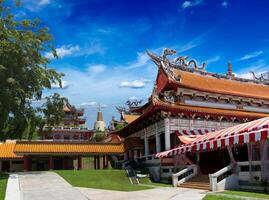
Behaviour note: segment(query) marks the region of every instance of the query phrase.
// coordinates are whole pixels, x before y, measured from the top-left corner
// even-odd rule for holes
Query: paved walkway
[[[113,191],[97,189],[87,188],[77,188],[90,200],[102,200],[106,199],[113,200],[146,200],[201,200],[206,194],[206,192],[202,190],[189,189],[181,188],[165,187],[161,187],[159,188],[130,192],[125,192]]]
[[[28,172],[26,173],[18,173],[20,187],[21,193],[21,199],[26,200],[87,200],[87,198],[82,194],[77,189],[73,187],[57,174],[52,172]]]
[[[73,187],[57,174],[53,172],[25,172],[23,173],[11,174],[8,183],[6,196],[6,200],[102,200],[106,199],[113,200],[170,200],[200,200],[206,195],[205,191],[201,190],[167,187],[160,187],[152,189],[131,192],[127,192],[104,190],[99,189],[83,188],[77,188]]]

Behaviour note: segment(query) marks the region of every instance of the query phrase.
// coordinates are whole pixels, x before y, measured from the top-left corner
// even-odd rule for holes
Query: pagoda
[[[92,131],[87,128],[85,123],[87,118],[83,118],[84,113],[84,109],[79,109],[66,102],[63,108],[63,110],[65,114],[65,116],[62,121],[58,124],[53,126],[45,125],[45,126],[42,133],[42,139],[50,139],[58,141],[70,141],[75,140],[73,141],[82,140],[89,140],[92,135]]]

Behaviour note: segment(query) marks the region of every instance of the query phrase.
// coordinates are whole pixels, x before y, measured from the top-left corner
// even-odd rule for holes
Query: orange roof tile
[[[213,77],[208,75],[201,75],[176,69],[173,70],[173,71],[176,77],[180,77],[180,82],[179,80],[178,84],[188,88],[195,89],[202,91],[204,91],[216,93],[233,95],[238,96],[254,97],[255,98],[269,99],[269,86],[253,83],[249,83],[226,79]]]
[[[81,154],[102,153],[123,153],[124,151],[124,145],[121,143],[116,144],[90,143],[71,143],[57,142],[59,143],[53,142],[45,142],[42,141],[38,142],[17,142],[16,147],[15,145],[14,152],[17,154],[40,154],[44,153],[59,154],[72,154],[77,153]]]
[[[140,115],[132,115],[124,114],[124,121],[128,122],[129,123],[130,123],[137,119],[137,117],[138,119]]]
[[[16,144],[16,142],[14,141],[10,142],[2,143],[0,145],[0,159],[18,159],[22,158],[22,156],[18,156],[13,152],[15,151],[13,151]]]

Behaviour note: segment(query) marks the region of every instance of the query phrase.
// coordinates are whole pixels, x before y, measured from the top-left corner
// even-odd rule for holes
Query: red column
[[[108,155],[106,155],[106,164],[105,165],[107,169],[108,167]]]
[[[98,154],[97,159],[97,169],[100,169],[100,156]]]
[[[49,164],[48,162],[49,166],[49,170],[53,170],[54,168],[53,157],[51,156],[49,156]]]
[[[24,171],[29,171],[30,167],[29,166],[29,156],[26,156],[25,154],[24,159]]]
[[[103,167],[102,165],[103,169],[107,168],[105,166],[105,155],[103,155]]]
[[[68,169],[68,157],[63,157],[63,169]]]
[[[81,156],[78,156],[78,170],[81,170],[82,168],[82,160]]]

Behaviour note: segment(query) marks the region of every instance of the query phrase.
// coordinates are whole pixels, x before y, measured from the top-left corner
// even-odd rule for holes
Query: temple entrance
[[[214,173],[230,164],[230,158],[227,149],[217,149],[219,150],[208,152],[201,152],[200,155],[200,159],[199,163],[200,169],[202,174],[210,174]]]
[[[36,160],[36,167],[37,171],[42,171],[47,170],[45,166],[46,166],[45,163],[45,161],[43,160]]]
[[[60,170],[64,168],[63,163],[63,159],[59,158],[54,158],[54,170]]]
[[[9,172],[10,170],[10,161],[2,161],[2,171],[5,172]]]

